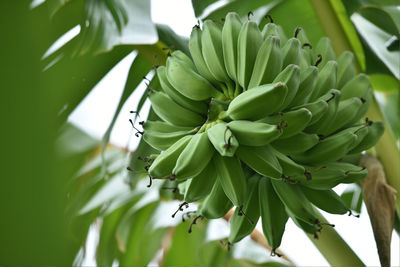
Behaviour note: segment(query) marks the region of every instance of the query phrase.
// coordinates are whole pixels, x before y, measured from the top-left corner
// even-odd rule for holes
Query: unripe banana
[[[214,146],[214,148],[221,154],[219,155],[225,156],[232,157],[235,153],[239,145],[239,143],[237,139],[225,122],[223,122],[215,125],[206,131],[209,138],[209,139]]]
[[[321,69],[330,61],[332,61],[336,59],[336,55],[333,49],[332,44],[330,39],[326,37],[322,37],[317,44],[315,49],[314,52],[315,57],[317,57],[317,55],[321,55],[322,59],[321,63],[317,66]],[[334,88],[336,87],[331,87]]]
[[[193,59],[195,65],[198,71],[201,75],[202,76],[212,83],[216,83],[217,81],[211,73],[204,59],[202,52],[202,32],[199,26],[196,25],[192,30],[189,41],[189,50]]]
[[[350,151],[349,150],[349,154],[354,154],[359,153],[372,147],[375,146],[375,145],[383,134],[384,132],[384,124],[380,121],[374,121],[368,128],[368,133],[359,144]]]
[[[296,38],[290,38],[284,45],[282,48],[283,62],[283,64],[282,68],[284,68],[290,64],[300,65],[301,57],[301,45],[300,41]]]
[[[311,94],[310,99],[312,101],[327,93],[330,89],[332,89],[336,88],[337,78],[337,65],[336,61],[330,61],[325,64],[323,68],[320,68],[320,71],[318,77],[317,83],[314,89]]]
[[[191,139],[192,137],[191,135],[183,137],[160,154],[153,162],[150,167],[148,171],[149,175],[154,178],[173,178],[171,175],[174,167],[179,156]]]
[[[301,189],[299,185],[295,184],[291,184],[281,181],[271,179],[271,182],[275,191],[282,202],[289,211],[298,219],[310,224],[316,224],[318,221],[318,216],[316,215],[314,210],[310,203],[305,196]]]
[[[294,110],[274,115],[269,116],[261,120],[260,121],[278,125],[278,128],[282,127],[282,134],[278,137],[283,138],[287,138],[295,135],[301,132],[308,125],[312,118],[312,113],[308,109],[304,108]],[[282,125],[283,123],[283,126],[279,126]]]
[[[235,213],[232,215],[230,223],[230,233],[228,239],[229,243],[235,243],[241,240],[252,232],[256,225],[260,217],[259,194],[258,190],[259,186],[259,181],[261,177],[257,173],[248,179],[246,202],[245,200],[244,204],[242,209],[236,207]]]
[[[247,193],[247,180],[243,172],[240,160],[235,157],[224,157],[216,153],[213,159],[218,176],[219,181],[226,195],[237,208],[243,205],[245,201]]]
[[[313,234],[316,239],[318,237],[317,232],[321,231],[320,230],[318,225],[317,224],[309,223],[303,221],[297,218],[290,210],[286,208],[285,210],[295,224],[306,233]]]
[[[306,128],[306,132],[311,132],[320,134],[327,135],[330,133],[330,126],[332,122],[336,117],[339,105],[341,98],[341,93],[340,91],[335,89],[331,89],[328,93],[320,98],[324,100],[328,103],[328,107],[323,116],[315,123]]]
[[[307,199],[317,207],[322,210],[323,210],[332,214],[343,214],[348,213],[349,209],[337,193],[331,189],[323,190],[317,190],[305,187],[301,187],[302,190]]]
[[[192,127],[180,126],[172,125],[168,123],[161,121],[146,121],[145,123],[144,121],[143,127],[144,131],[153,131],[163,133],[169,133],[177,131],[189,131],[194,130],[196,129]]]
[[[369,127],[368,124],[364,124],[363,126],[362,124],[354,127],[350,127],[354,129],[353,133],[356,135],[357,135],[357,140],[349,147],[349,151],[356,147],[360,143],[361,143],[363,139],[367,136],[369,131]],[[348,129],[350,129],[349,127]]]
[[[237,71],[238,49],[237,47],[239,34],[242,24],[242,23],[238,14],[233,12],[229,12],[226,16],[224,25],[222,31],[222,40],[223,54],[225,66],[227,73],[232,80],[237,80]]]
[[[143,138],[149,145],[158,150],[164,150],[168,148],[173,144],[183,137],[190,134],[194,134],[197,130],[196,129],[192,130],[181,131],[167,132],[161,132],[149,130],[145,130],[143,136]]]
[[[307,69],[314,64],[315,58],[314,60],[312,49],[308,46],[303,45],[301,50],[300,69],[303,71]]]
[[[300,184],[307,187],[318,190],[325,190],[330,189],[336,186],[342,182],[346,177],[345,171],[338,169],[330,168],[328,164],[318,167],[306,168],[309,173],[309,180],[305,179],[304,180],[304,176],[298,176],[291,179],[296,181],[300,181]]]
[[[163,120],[171,124],[182,126],[192,126],[194,127],[203,124],[205,120],[202,116],[177,104],[169,96],[162,92],[153,91],[149,96],[154,112]]]
[[[370,85],[370,81],[368,76],[362,73],[354,77],[350,80],[342,87],[341,91],[343,100],[345,100],[354,97],[362,98],[366,96],[366,95],[369,91]]]
[[[211,192],[205,199],[199,207],[199,214],[203,216],[208,219],[215,219],[223,217],[232,207],[232,203],[225,193],[222,187],[218,178],[217,179],[213,187]]]
[[[252,74],[258,51],[262,42],[262,36],[257,24],[252,21],[246,21],[242,26],[238,38],[238,50],[237,73],[237,82],[245,89],[247,89]]]
[[[161,66],[157,68],[157,75],[159,79],[162,88],[165,93],[167,93],[170,98],[183,107],[192,111],[196,112],[200,114],[207,114],[207,112],[208,108],[206,103],[198,101],[195,101],[186,97],[176,90],[169,82],[166,75],[166,68],[165,66]],[[173,52],[176,53],[177,51]]]
[[[309,134],[302,132],[299,133],[291,137],[282,139],[282,138],[279,139],[272,142],[271,145],[278,150],[286,155],[295,154],[301,153],[310,149],[314,146],[319,142],[319,138],[317,134]]]
[[[323,163],[328,162],[335,161],[346,155],[353,143],[357,140],[357,135],[347,129],[326,138],[321,141],[315,146],[309,150],[301,154],[291,155],[295,160],[304,163]]]
[[[286,84],[288,88],[288,92],[284,102],[281,107],[281,110],[283,110],[290,105],[296,94],[298,90],[300,82],[300,69],[297,65],[291,64],[290,64],[281,72],[280,72],[278,76],[274,79],[273,83],[282,82]]]
[[[354,121],[358,121],[361,117],[356,117],[361,106],[366,104],[362,102],[360,98],[354,97],[353,98],[347,99],[340,102],[338,108],[337,113],[335,118],[331,121],[329,129],[326,130],[325,134],[330,134],[335,132],[340,129],[346,128],[348,126],[352,125]]]
[[[311,125],[315,123],[320,120],[320,119],[326,111],[328,108],[328,103],[323,99],[319,99],[314,102],[304,104],[300,106],[293,108],[294,109],[305,108],[311,112],[312,113],[312,117],[308,125]]]
[[[316,85],[318,78],[318,68],[314,66],[309,66],[309,67],[300,73],[300,82],[299,87],[295,96],[291,104],[293,106],[298,106],[308,102],[308,100],[310,96],[310,94],[314,89]]]
[[[199,200],[208,195],[212,190],[217,178],[216,172],[214,166],[214,165],[211,161],[207,166],[201,173],[189,180],[184,183],[188,183],[187,184],[184,196],[184,200],[188,203],[194,202]]]
[[[302,45],[306,44],[310,44],[310,42],[308,38],[305,30],[301,27],[297,27],[295,31],[295,37],[299,40]]]
[[[207,133],[204,132],[195,134],[179,156],[176,162],[176,164],[172,172],[175,177],[179,180],[188,179],[193,177],[197,175],[203,171],[210,161],[214,154],[214,149],[208,138]]]
[[[349,51],[344,51],[337,59],[338,66],[337,79],[337,88],[341,89],[342,87],[356,75],[356,70],[354,64],[354,57],[353,53]]]
[[[228,116],[235,120],[250,119],[255,120],[260,119],[273,113],[279,110],[283,103],[286,97],[288,91],[287,87],[284,83],[280,82],[279,83],[262,85],[251,89],[242,93],[231,101],[227,111]]]
[[[223,82],[230,82],[230,79],[226,71],[224,60],[222,44],[222,30],[221,26],[214,22],[210,20],[206,20],[203,24],[202,43],[202,53],[209,70],[216,80]]]
[[[262,222],[262,226],[263,232],[269,244],[274,250],[280,246],[286,223],[288,219],[288,216],[285,210],[285,207],[276,193],[271,183],[270,179],[264,177],[260,179],[258,188],[260,207],[260,211]]]
[[[176,50],[170,55],[173,57],[175,57],[181,60],[186,63],[189,67],[195,71],[197,71],[197,70],[191,58],[187,55],[181,51],[180,50]]]
[[[303,176],[305,172],[305,168],[302,165],[298,164],[291,159],[287,156],[276,150],[274,150],[274,153],[279,163],[282,168],[283,174],[287,177],[294,177]]]
[[[237,150],[236,154],[245,164],[258,173],[264,176],[269,177],[275,179],[281,179],[282,175],[282,168],[279,162],[274,153],[274,150],[270,146],[260,147],[250,147],[241,145]]]
[[[271,36],[275,36],[279,37],[278,26],[274,23],[266,23],[262,31],[261,32],[262,36],[264,40]]]
[[[281,136],[282,132],[278,126],[260,122],[256,122],[241,120],[236,120],[228,123],[227,125],[241,145],[254,146],[263,146],[268,144]]]
[[[223,98],[222,94],[211,84],[204,78],[189,67],[186,63],[179,59],[174,57],[169,57],[167,60],[167,76],[168,80],[175,89],[185,96],[193,100],[197,100],[199,101],[208,99],[212,97],[218,97]]]
[[[267,84],[272,82],[277,75],[281,71],[282,65],[282,52],[280,46],[280,40],[278,36],[272,35],[265,39],[261,45],[256,58],[253,71],[248,87],[249,89],[263,84]],[[283,81],[282,79],[278,81]]]

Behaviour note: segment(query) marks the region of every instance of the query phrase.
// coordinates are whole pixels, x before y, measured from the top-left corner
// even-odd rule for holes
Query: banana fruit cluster
[[[383,123],[376,121],[362,120],[372,99],[372,93],[368,76],[356,73],[352,52],[345,52],[337,58],[328,38],[322,38],[315,46],[311,46],[304,31],[299,27],[292,38],[286,37],[281,27],[271,22],[260,30],[258,25],[250,20],[243,22],[236,13],[229,13],[223,21],[204,21],[202,29],[197,25],[193,28],[189,43],[190,57],[180,51],[174,51],[168,58],[165,66],[157,67],[157,74],[162,90],[151,90],[149,97],[154,111],[161,120],[145,122],[143,138],[150,145],[160,151],[147,170],[152,179],[169,179],[177,182],[186,202],[202,201],[197,212],[200,216],[210,219],[223,217],[234,205],[236,210],[231,220],[230,243],[234,243],[251,233],[260,217],[264,233],[270,245],[275,249],[279,246],[289,217],[304,231],[316,235],[322,226],[317,217],[314,206],[330,213],[344,214],[350,211],[332,188],[341,183],[352,183],[366,177],[366,170],[347,161],[347,156],[358,154],[376,144],[384,130]]]

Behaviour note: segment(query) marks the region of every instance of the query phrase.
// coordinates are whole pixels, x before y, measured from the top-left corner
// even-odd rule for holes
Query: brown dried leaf
[[[366,154],[360,159],[360,165],[366,167],[368,170],[368,175],[361,183],[363,187],[363,196],[371,222],[377,247],[380,260],[382,266],[390,266],[390,253],[391,237],[394,224],[394,220],[396,196],[397,191],[387,184],[383,167],[379,161],[373,156]]]

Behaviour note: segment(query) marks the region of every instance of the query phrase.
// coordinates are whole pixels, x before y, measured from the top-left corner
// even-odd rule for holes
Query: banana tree
[[[261,116],[265,109],[257,109],[258,104],[246,99],[246,89],[260,85],[258,100],[269,101],[275,91],[287,94],[290,77],[303,72],[303,66],[315,65],[320,73],[331,73],[329,59],[345,62],[350,50],[354,55],[354,71],[350,66],[340,73],[342,79],[362,71],[370,81],[372,89],[367,122],[382,121],[383,135],[373,148],[363,147],[367,154],[346,159],[354,165],[359,165],[368,169],[368,176],[351,187],[337,201],[346,205],[345,211],[360,213],[360,203],[364,200],[369,212],[382,265],[390,265],[390,237],[394,227],[399,231],[400,198],[395,198],[400,189],[399,119],[400,13],[397,1],[316,1],[312,0],[218,1],[192,1],[193,9],[200,24],[194,26],[190,40],[175,33],[166,25],[152,23],[150,1],[94,0],[74,0],[68,1],[46,0],[2,4],[5,31],[10,41],[4,44],[6,80],[7,87],[26,90],[8,90],[3,113],[23,116],[29,111],[29,120],[17,120],[11,116],[6,117],[6,130],[2,132],[7,154],[2,190],[4,210],[8,211],[2,231],[1,263],[8,265],[21,264],[80,264],[84,258],[89,229],[99,232],[96,250],[96,265],[111,265],[116,262],[121,265],[144,266],[152,262],[164,266],[280,266],[293,265],[289,251],[281,252],[268,233],[268,218],[262,220],[265,235],[253,227],[258,218],[253,216],[250,207],[256,207],[260,197],[276,211],[270,217],[281,215],[283,229],[289,215],[306,233],[331,265],[365,265],[317,210],[326,208],[317,201],[307,207],[316,225],[291,214],[296,211],[284,200],[285,192],[298,190],[298,181],[290,176],[280,177],[279,167],[273,166],[274,160],[281,166],[287,151],[275,159],[265,160],[265,150],[245,150],[255,142],[265,145],[275,141],[274,150],[285,151],[282,135],[290,139],[292,125],[299,121],[298,117],[291,123],[289,113],[283,108],[272,109],[279,101],[268,103],[271,108],[267,115],[282,111],[282,115]],[[171,141],[216,127],[207,135],[196,134],[198,140],[192,142],[200,162],[188,161],[190,151],[180,160],[189,162],[190,168],[173,169],[173,179],[149,180],[148,172],[157,177],[155,156],[175,143],[159,142],[158,137],[145,134],[134,152],[108,145],[110,136],[122,107],[143,81],[147,77],[148,88],[132,111],[139,114],[148,98],[154,103],[144,124],[134,115],[131,122],[140,135],[152,128],[169,132],[168,127],[176,123]],[[130,67],[123,92],[113,118],[101,142],[67,123],[68,116],[114,66],[132,52],[137,53]],[[248,76],[245,62],[250,56],[230,62],[229,67],[240,63],[246,67],[220,69],[221,51],[214,50],[215,35],[229,20],[229,24],[242,23],[268,30],[274,25],[280,25],[265,44],[265,51],[274,51],[267,60],[258,63],[259,79]],[[213,160],[222,169],[205,168],[201,175],[208,178],[223,173],[238,175],[241,171],[236,162],[226,159],[234,153],[251,168],[241,174],[244,178],[254,176],[254,170],[266,176],[275,176],[271,171],[278,168],[276,180],[255,177],[265,192],[246,202],[246,193],[237,191],[248,185],[248,192],[259,191],[253,184],[240,183],[228,190],[233,181],[218,180],[229,201],[217,216],[204,210],[211,199],[194,196],[189,208],[179,216],[169,217],[172,209],[184,210],[190,196],[185,193],[192,183],[175,183],[182,177],[192,176]],[[278,74],[295,59],[275,55],[294,50],[282,44],[285,37],[300,44],[298,51],[311,54],[310,63],[299,62],[284,73]],[[199,95],[191,96],[184,78],[173,77],[173,66],[177,66],[175,74],[193,69],[199,72]],[[201,27],[207,41],[199,41],[209,49],[200,51],[207,63],[202,69],[193,47],[195,35]],[[215,121],[221,120],[229,126],[221,127],[222,123],[195,128],[191,121],[201,120],[202,111]],[[269,129],[239,124],[242,119],[260,120],[274,126]],[[262,76],[262,63],[267,68],[281,59],[279,71],[269,77]],[[310,175],[319,176],[325,169],[314,166],[304,170],[307,175],[299,182],[307,183]],[[257,57],[257,50],[250,47],[262,42],[261,37],[252,38],[247,51]],[[204,184],[202,197],[219,189],[213,183]],[[55,42],[68,32],[72,37],[61,47],[56,47]],[[322,106],[335,103],[335,90],[329,93]],[[249,140],[242,130],[252,127],[256,130]],[[315,190],[304,189],[302,195],[311,200]],[[295,156],[290,159],[312,166],[306,159]],[[207,156],[213,147],[224,157]],[[337,129],[313,125],[329,134]],[[222,48],[233,51],[229,60],[233,59],[237,46]],[[163,118],[162,106],[172,100],[165,109],[170,109]],[[339,94],[351,94],[354,87],[342,90]],[[215,100],[204,105],[204,94]],[[240,86],[220,81],[236,79]],[[245,107],[249,114],[243,114],[242,103],[253,103]],[[231,247],[231,243],[248,235],[249,237]],[[179,92],[169,91],[168,82],[172,83],[172,89],[182,88]],[[15,154],[23,149],[24,162]],[[20,245],[26,253],[19,258]],[[180,104],[175,112],[170,112],[176,103]],[[234,17],[225,16],[230,12],[237,12]],[[228,233],[208,235],[210,231]],[[261,165],[254,164],[258,159],[264,159]],[[302,112],[305,121],[308,117],[309,112]],[[294,94],[292,99],[304,105]],[[153,122],[161,119],[171,124]],[[274,82],[277,86],[261,86]],[[209,138],[212,144],[202,145]],[[216,63],[210,69],[208,61]],[[269,253],[283,257],[268,257]],[[332,149],[332,144],[321,150]],[[266,91],[271,93],[263,100]],[[229,209],[235,204],[236,211]]]

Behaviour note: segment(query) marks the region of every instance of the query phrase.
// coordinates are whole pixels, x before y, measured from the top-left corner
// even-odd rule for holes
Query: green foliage
[[[285,266],[280,263],[255,263],[247,259],[237,259],[217,241],[206,241],[207,221],[198,221],[191,234],[187,233],[191,220],[181,223],[174,221],[168,225],[153,227],[158,213],[167,218],[171,211],[159,202],[161,184],[155,181],[151,189],[146,188],[146,164],[137,157],[158,152],[143,141],[127,160],[129,152],[118,149],[105,149],[102,155],[101,142],[65,122],[71,113],[111,69],[134,50],[138,54],[130,67],[125,87],[112,121],[103,139],[104,148],[107,144],[116,119],[123,105],[154,65],[163,64],[166,54],[165,47],[182,51],[189,55],[187,39],[176,34],[167,25],[155,25],[151,20],[150,1],[96,0],[49,0],[29,10],[30,0],[4,1],[0,4],[0,25],[6,40],[1,43],[3,84],[1,110],[3,126],[1,133],[3,160],[0,184],[0,208],[4,214],[1,228],[0,265],[71,265],[79,250],[84,247],[90,226],[100,221],[100,239],[97,245],[96,261],[99,266],[110,266],[115,260],[122,265],[147,265],[161,248],[168,244],[161,266]],[[398,142],[400,134],[399,123],[399,67],[400,51],[399,47],[400,13],[397,0],[359,0],[355,1],[330,1],[347,40],[357,56],[360,65],[369,75],[374,90],[382,92],[383,100],[379,102],[394,135],[394,143]],[[314,43],[325,34],[321,19],[308,0],[227,1],[191,0],[196,17],[220,19],[229,11],[235,11],[245,18],[251,9],[255,15],[249,18],[265,25],[269,20],[262,18],[268,13],[282,27],[288,37],[294,36],[293,29],[300,25],[306,30],[310,42]],[[42,59],[42,56],[57,39],[77,25],[81,28],[80,33],[55,52]],[[341,197],[354,211],[360,212],[361,191],[348,189]],[[136,110],[140,111],[148,95],[144,93]],[[157,116],[150,110],[149,119],[156,120]],[[150,86],[158,88],[155,78]],[[169,197],[177,198],[177,194],[169,192]],[[126,171],[127,165],[134,171]]]

